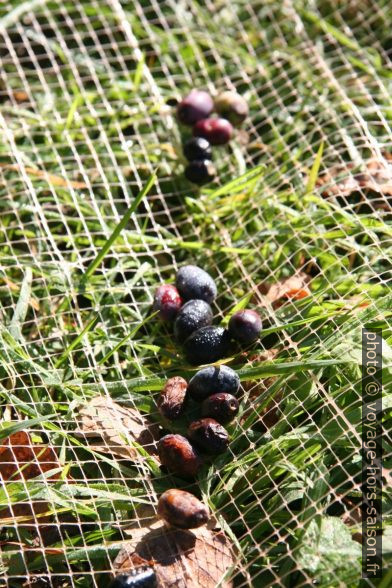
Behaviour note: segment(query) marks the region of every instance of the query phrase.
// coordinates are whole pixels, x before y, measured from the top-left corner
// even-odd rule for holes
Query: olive
[[[213,454],[218,454],[223,452],[227,449],[229,442],[229,435],[225,428],[217,421],[211,418],[203,418],[191,423],[188,429],[188,436],[198,447],[206,453]]]
[[[174,489],[170,489],[163,493],[158,502],[158,507],[157,511],[159,516],[171,525],[183,529],[190,529],[200,527],[208,522],[209,514],[207,507],[191,493],[182,490]]]

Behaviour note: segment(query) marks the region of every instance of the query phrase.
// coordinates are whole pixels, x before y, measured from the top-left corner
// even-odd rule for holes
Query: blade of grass
[[[30,301],[31,292],[32,276],[32,269],[28,266],[26,270],[21,287],[20,294],[9,328],[9,330],[12,336],[16,341],[22,339],[21,327],[21,323],[23,323],[26,317]]]
[[[316,184],[321,163],[324,148],[324,144],[322,141],[317,152],[316,157],[310,172],[306,188],[306,194],[311,194],[314,190]]]
[[[116,344],[114,348],[107,353],[98,363],[98,365],[104,364],[122,345],[139,331],[141,327],[142,327],[146,324],[154,317],[158,314],[158,310],[149,316],[140,323],[128,334]]]
[[[145,185],[135,198],[132,204],[127,211],[110,236],[102,247],[96,258],[91,262],[81,280],[81,284],[85,284],[89,277],[93,274],[104,258],[117,238],[128,223],[131,216],[135,211],[142,200],[149,192],[156,180],[156,174],[152,173]]]
[[[139,89],[141,81],[143,76],[145,61],[145,55],[143,52],[137,64],[135,71],[133,83],[134,85],[134,90],[136,93]]]
[[[68,347],[61,356],[55,364],[55,368],[58,368],[65,361],[72,351],[78,344],[82,339],[86,333],[90,331],[98,322],[100,318],[98,314],[97,316],[92,319],[84,328],[81,332],[75,339]]]
[[[15,433],[29,428],[35,426],[35,425],[44,421],[48,421],[56,416],[55,414],[50,414],[52,415],[47,415],[40,417],[23,421],[11,425],[5,426],[2,422],[0,429],[0,441],[10,436]]]

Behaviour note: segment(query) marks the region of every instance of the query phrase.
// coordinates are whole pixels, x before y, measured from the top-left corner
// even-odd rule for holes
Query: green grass
[[[390,439],[392,363],[391,290],[392,227],[390,211],[376,207],[379,195],[370,191],[359,207],[360,193],[344,198],[323,198],[317,177],[335,165],[353,161],[359,170],[373,155],[391,151],[392,79],[388,57],[392,19],[385,2],[358,1],[358,11],[339,1],[248,2],[201,2],[147,1],[110,3],[105,0],[69,2],[13,0],[0,10],[0,55],[3,60],[0,87],[0,440],[19,430],[29,430],[35,443],[54,446],[59,457],[58,480],[49,481],[50,472],[26,481],[12,479],[0,489],[0,508],[30,500],[46,502],[51,518],[38,549],[36,534],[26,519],[8,518],[0,528],[0,580],[3,567],[10,588],[21,588],[26,576],[51,577],[52,586],[104,587],[129,522],[139,518],[142,504],[156,504],[157,495],[171,486],[184,487],[184,482],[161,472],[151,460],[125,461],[95,451],[76,434],[77,408],[97,394],[107,394],[124,406],[135,407],[166,429],[156,409],[157,395],[167,377],[194,373],[175,344],[169,327],[159,322],[150,310],[154,288],[163,281],[173,281],[181,263],[198,263],[215,277],[219,293],[214,309],[215,322],[225,324],[236,308],[260,306],[265,326],[261,340],[249,353],[237,353],[227,361],[238,370],[245,390],[239,420],[230,426],[230,451],[207,464],[191,490],[204,498],[238,551],[238,561],[232,573],[234,585],[260,587],[360,586],[360,547],[342,520],[342,497],[356,501],[360,479],[361,375],[360,329],[364,325],[384,328],[384,467],[392,468]],[[237,137],[229,148],[215,149],[218,180],[200,192],[185,181],[180,143],[184,135],[167,104],[185,94],[192,85],[223,89],[227,78],[247,98],[251,110],[247,137]],[[299,270],[311,276],[311,296],[276,308],[263,306],[259,285],[288,278]],[[266,430],[260,421],[274,398],[279,406],[279,419]],[[383,493],[384,530],[390,531],[392,500],[389,486]],[[256,357],[272,347],[280,352],[272,361]],[[18,104],[11,92],[29,91],[29,100]],[[390,566],[392,547],[385,539],[384,568]],[[185,431],[186,419],[172,430]]]

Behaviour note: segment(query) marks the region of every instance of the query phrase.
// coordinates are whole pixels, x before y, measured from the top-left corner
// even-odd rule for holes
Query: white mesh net
[[[388,363],[390,331],[392,152],[391,115],[391,9],[389,1],[310,1],[75,0],[11,0],[0,4],[0,52],[1,402],[0,473],[1,477],[0,586],[108,586],[117,552],[148,532],[146,512],[155,511],[158,496],[169,487],[187,488],[205,500],[234,551],[219,580],[208,569],[207,559],[220,556],[213,548],[197,564],[206,574],[186,579],[186,573],[172,586],[359,586],[360,577],[361,326],[382,327]],[[98,395],[127,409],[130,431],[142,417],[168,431],[156,408],[157,395],[166,377],[193,374],[173,339],[171,329],[150,316],[155,286],[174,279],[177,268],[183,263],[196,263],[215,277],[219,293],[213,308],[217,325],[242,300],[263,313],[265,330],[259,345],[232,358],[230,365],[240,370],[244,393],[239,418],[229,427],[232,440],[228,452],[211,461],[192,485],[166,474],[144,449],[119,433],[110,416],[92,417],[93,437],[76,417]],[[218,178],[200,193],[183,178],[182,129],[178,128],[172,106],[194,86],[210,90],[235,89],[250,103],[250,118],[229,147],[215,151]],[[83,277],[154,171],[158,177],[96,269]],[[384,474],[390,466],[390,365],[384,365]],[[385,480],[383,499],[385,587],[392,544],[389,524],[391,508],[390,480]],[[170,428],[183,433],[182,424]]]

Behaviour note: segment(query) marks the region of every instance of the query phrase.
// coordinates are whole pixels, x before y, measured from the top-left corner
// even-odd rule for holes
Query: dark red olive
[[[232,137],[233,132],[233,128],[231,124],[228,120],[221,118],[209,118],[200,120],[195,125],[193,131],[194,136],[202,137],[208,140],[211,145],[222,145],[228,143]]]
[[[157,511],[159,516],[171,525],[183,529],[188,529],[197,528],[207,523],[209,518],[209,512],[206,506],[192,494],[188,492],[176,489],[169,489],[159,498]]]
[[[158,407],[161,414],[169,420],[174,420],[180,418],[183,414],[185,409],[187,388],[188,385],[185,379],[181,377],[171,377],[166,383],[162,391],[158,400]]]
[[[207,92],[194,89],[180,102],[177,108],[177,117],[180,122],[185,125],[194,125],[196,122],[209,116],[213,110],[214,106],[213,100]]]
[[[237,311],[230,319],[228,327],[229,333],[233,338],[246,345],[254,342],[260,335],[262,327],[262,322],[259,314],[255,311],[248,309]]]
[[[223,392],[214,394],[203,401],[202,408],[202,417],[210,417],[218,421],[219,423],[224,424],[233,420],[238,413],[239,409],[239,404],[237,399],[233,395]]]
[[[230,121],[234,126],[238,126],[245,120],[249,113],[248,105],[245,99],[236,92],[226,91],[216,97],[215,102],[215,109],[220,116]]]
[[[160,439],[157,445],[159,457],[162,465],[166,466],[169,471],[181,477],[188,478],[192,478],[196,477],[199,470],[202,465],[202,460],[188,440],[180,434],[169,434]]]
[[[164,320],[170,321],[174,320],[183,303],[177,288],[171,284],[162,284],[157,289],[155,293],[153,306],[153,310],[159,312],[159,317]]]
[[[192,422],[188,429],[188,434],[191,440],[203,451],[210,454],[218,454],[223,452],[227,449],[229,442],[229,435],[225,428],[217,421],[211,418],[205,418]]]

